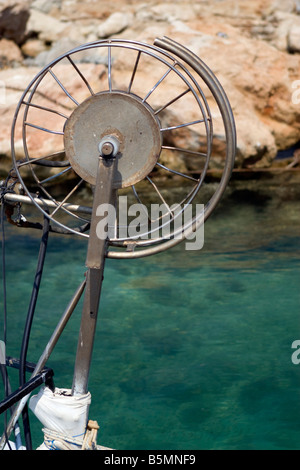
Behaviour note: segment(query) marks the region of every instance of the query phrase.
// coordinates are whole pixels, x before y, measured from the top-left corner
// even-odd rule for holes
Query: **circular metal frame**
[[[194,231],[201,218],[202,223],[208,218],[222,196],[231,175],[234,161],[236,140],[233,114],[224,90],[210,69],[196,56],[182,46],[168,39],[157,39],[152,46],[135,41],[119,40],[99,41],[83,45],[62,55],[43,68],[30,83],[24,92],[17,107],[13,121],[11,143],[14,166],[19,179],[34,205],[55,223],[70,232],[78,234],[77,230],[65,225],[56,219],[56,214],[61,211],[86,224],[90,220],[69,210],[66,203],[75,193],[85,179],[93,185],[94,179],[83,174],[84,163],[82,158],[74,162],[75,149],[69,132],[74,131],[75,121],[80,123],[84,104],[77,101],[70,93],[54,72],[55,65],[66,59],[89,92],[90,96],[85,102],[94,103],[115,96],[126,110],[122,117],[126,124],[128,102],[133,103],[140,114],[146,114],[145,125],[150,128],[157,125],[152,142],[155,150],[146,152],[143,170],[140,174],[127,172],[128,179],[121,177],[115,188],[131,186],[137,201],[141,203],[135,185],[142,177],[148,182],[162,203],[168,207],[162,194],[149,174],[155,165],[172,175],[176,175],[193,184],[187,195],[178,205],[182,209],[172,212],[172,220],[182,215],[186,207],[192,203],[203,183],[208,169],[213,143],[213,121],[211,111],[203,91],[198,82],[199,78],[209,90],[215,101],[222,117],[225,132],[226,154],[221,181],[213,195],[204,207],[204,213],[191,218],[185,226],[173,231],[172,236],[146,239],[133,240],[129,237],[110,239],[108,243],[112,246],[127,248],[134,243],[135,251],[120,251],[108,250],[107,257],[113,258],[135,258],[157,253],[175,245]],[[39,131],[63,136],[67,160],[60,163],[65,169],[42,180],[37,176],[35,168],[39,160],[51,159],[55,154],[48,155],[32,159],[28,147],[28,130],[33,128]],[[108,89],[95,93],[87,80],[74,61],[75,54],[98,48],[107,49],[107,83]],[[76,107],[72,114],[67,115],[59,109],[46,108],[35,103],[34,99],[44,79],[50,75],[63,91],[65,95]],[[172,126],[162,127],[157,116],[175,102],[187,95],[191,96],[197,105],[200,119]],[[198,178],[173,169],[159,162],[158,157],[161,149],[194,155],[205,159],[204,165]],[[144,97],[136,96],[132,90],[142,55],[156,62],[167,69]],[[204,153],[197,150],[164,145],[163,139],[166,134],[189,128],[195,125],[200,125],[204,128],[206,149]],[[128,87],[124,90],[113,89],[113,68],[112,51],[118,48],[137,54]],[[185,87],[184,91],[155,111],[149,103],[149,98],[172,74],[177,76]],[[75,171],[82,178],[61,201],[57,201],[46,187],[46,183],[71,170]],[[65,127],[60,131],[54,131],[30,122],[29,118],[30,112],[35,107],[55,114],[66,121]],[[28,189],[21,174],[23,166],[29,167],[36,185],[56,207],[49,215]],[[25,161],[18,163],[15,148],[15,138],[17,121],[21,114],[21,108],[24,108],[22,126]],[[98,143],[103,136],[112,134],[121,141],[120,150],[124,144],[124,133],[107,125],[103,133],[96,138]],[[160,229],[171,220],[160,219]],[[152,135],[149,129],[146,133],[147,139],[151,141]],[[128,163],[134,167],[137,158]],[[85,233],[80,233],[84,238],[89,236]],[[151,231],[146,231],[144,235],[150,235]],[[160,134],[158,139],[157,128]]]

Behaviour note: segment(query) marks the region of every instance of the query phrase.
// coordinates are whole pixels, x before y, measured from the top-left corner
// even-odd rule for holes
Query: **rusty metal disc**
[[[65,153],[75,172],[83,179],[95,186],[99,155],[99,143],[107,136],[116,138],[119,143],[119,151],[117,155],[117,170],[113,185],[115,189],[122,188],[133,185],[147,176],[158,160],[162,144],[161,139],[160,125],[151,108],[137,96],[118,91],[97,93],[88,98],[75,109],[66,122],[64,132]]]

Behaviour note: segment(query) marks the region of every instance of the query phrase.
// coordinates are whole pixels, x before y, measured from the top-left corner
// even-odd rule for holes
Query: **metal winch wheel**
[[[235,128],[231,108],[223,89],[214,75],[204,63],[189,50],[169,39],[158,39],[151,45],[125,40],[103,40],[78,47],[60,56],[38,73],[25,90],[15,112],[12,133],[12,156],[15,170],[27,196],[44,215],[64,230],[87,238],[90,234],[81,228],[90,226],[93,203],[86,205],[84,187],[90,186],[92,196],[95,190],[99,156],[112,157],[117,161],[112,183],[113,204],[118,205],[118,196],[124,194],[146,207],[149,202],[160,204],[163,209],[155,221],[155,236],[147,218],[141,226],[140,237],[132,238],[120,220],[119,211],[108,240],[109,248],[107,256],[113,258],[127,258],[144,256],[159,252],[178,243],[199,223],[200,214],[194,215],[179,228],[174,222],[198,196],[205,209],[200,220],[205,221],[221,198],[231,174],[235,152]],[[205,180],[211,159],[216,159],[221,170],[219,181],[213,194],[205,201],[201,199],[200,190]],[[167,238],[160,230],[171,222],[172,229]],[[98,57],[91,70],[90,56]],[[60,99],[52,99],[54,86]],[[23,152],[17,147],[22,136]],[[64,176],[64,185],[59,184]]]

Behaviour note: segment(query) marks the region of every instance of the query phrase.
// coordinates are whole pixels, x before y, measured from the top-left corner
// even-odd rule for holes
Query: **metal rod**
[[[89,83],[85,77],[81,72],[69,55],[67,55],[67,58],[76,71],[84,82],[91,94],[92,95],[94,95],[94,92],[91,87]]]
[[[40,184],[42,184],[50,181],[62,175],[73,168],[72,167],[71,165],[69,166],[65,169],[60,172],[45,179],[41,181],[40,180]]]
[[[21,195],[13,193],[6,193],[4,196],[5,201],[14,203],[19,202],[26,204],[31,204],[35,203],[42,207],[55,208],[58,206],[54,201],[33,196],[29,197],[30,196]],[[92,208],[85,206],[78,205],[66,203],[63,203],[62,207],[71,211],[83,213],[91,215],[92,211]]]
[[[205,122],[205,121],[203,118],[202,120],[198,120],[183,124],[175,126],[173,126],[165,128],[160,128],[161,132],[166,131],[172,130],[176,129],[193,125]],[[207,121],[209,120],[208,118]]]
[[[86,285],[86,278],[79,286],[61,318],[49,341],[34,370],[30,378],[32,379],[34,377],[43,369],[53,350],[59,338],[72,314],[80,299]],[[21,413],[29,398],[30,394],[29,394],[22,398],[22,399],[16,407],[13,413],[7,426],[6,431],[2,436],[0,442],[0,451],[5,446],[6,440],[10,435]]]
[[[82,178],[78,183],[66,196],[58,205],[54,210],[49,216],[49,218],[53,218],[53,216],[66,202],[74,193],[80,187],[84,180]]]
[[[33,107],[49,112],[56,114],[66,119],[68,119],[68,116],[56,110],[48,108],[48,107],[43,106],[31,103],[32,102],[23,101],[23,103],[24,105]]]
[[[112,89],[112,85],[111,70],[112,61],[111,56],[111,47],[109,44],[108,49],[108,78],[109,90],[111,93]]]
[[[54,73],[51,68],[49,68],[49,72],[61,88],[68,97],[78,106],[79,104],[76,99],[72,97],[58,78]]]
[[[177,147],[169,146],[167,146],[163,145],[162,148],[163,149],[174,151],[176,151],[193,155],[197,156],[201,156],[207,158],[208,156],[208,154],[202,152],[194,151]]]
[[[151,184],[154,188],[160,198],[165,206],[166,206],[167,210],[173,218],[174,214],[171,210],[168,204],[167,203],[159,190],[156,185],[148,175],[147,177],[147,179]]]
[[[191,91],[190,87],[189,89],[188,89],[179,95],[175,97],[175,98],[171,100],[156,111],[155,112],[154,114],[156,115],[160,113],[161,111],[165,109],[172,104],[178,100],[182,97],[186,95],[187,93]]]
[[[137,69],[141,54],[141,51],[139,51],[137,55],[137,57],[132,74],[130,82],[128,89],[128,93],[132,92],[131,91],[131,90],[135,76]]]
[[[162,82],[168,75],[168,74],[174,69],[170,68],[165,73],[156,83],[147,94],[142,101],[143,102],[145,102],[149,97]],[[174,67],[175,65],[176,61],[173,65]]]
[[[169,168],[165,166],[164,165],[157,162],[156,165],[165,170],[172,173],[187,179],[191,180],[195,182],[199,182],[198,181],[197,179],[185,174],[175,170]]]
[[[80,284],[75,293],[73,297],[69,303],[65,311],[55,329],[46,347],[37,364],[33,373],[35,374],[42,370],[50,356],[57,342],[65,327],[73,312],[79,301],[86,286],[86,278],[81,284]]]
[[[96,183],[94,195],[93,208],[86,264],[88,268],[87,279],[87,284],[85,294],[76,356],[74,372],[72,390],[72,395],[81,395],[87,393],[88,389],[88,382],[98,313],[103,277],[104,266],[108,244],[108,236],[97,231],[99,222],[104,221],[104,216],[98,216],[98,206],[112,204],[114,200],[113,182],[116,165],[116,159],[109,156],[105,158],[100,157],[98,167]]]
[[[45,128],[44,127],[33,124],[26,121],[24,121],[24,125],[40,130],[45,132],[57,135],[64,135],[64,132],[62,131],[56,131]]]
[[[150,222],[152,222],[151,217],[150,219],[148,211],[147,209],[141,200],[138,194],[134,185],[132,185],[132,188],[134,195],[136,198],[138,202],[141,206],[141,207],[149,221]]]

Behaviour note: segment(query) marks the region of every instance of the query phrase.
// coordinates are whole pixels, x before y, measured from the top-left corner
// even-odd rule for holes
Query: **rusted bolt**
[[[101,151],[102,151],[102,155],[108,156],[112,154],[114,149],[113,145],[109,142],[105,142],[102,146]]]
[[[120,146],[118,139],[116,137],[108,135],[103,137],[98,146],[99,151],[101,156],[106,157],[115,157],[117,154],[119,150],[119,146]]]

